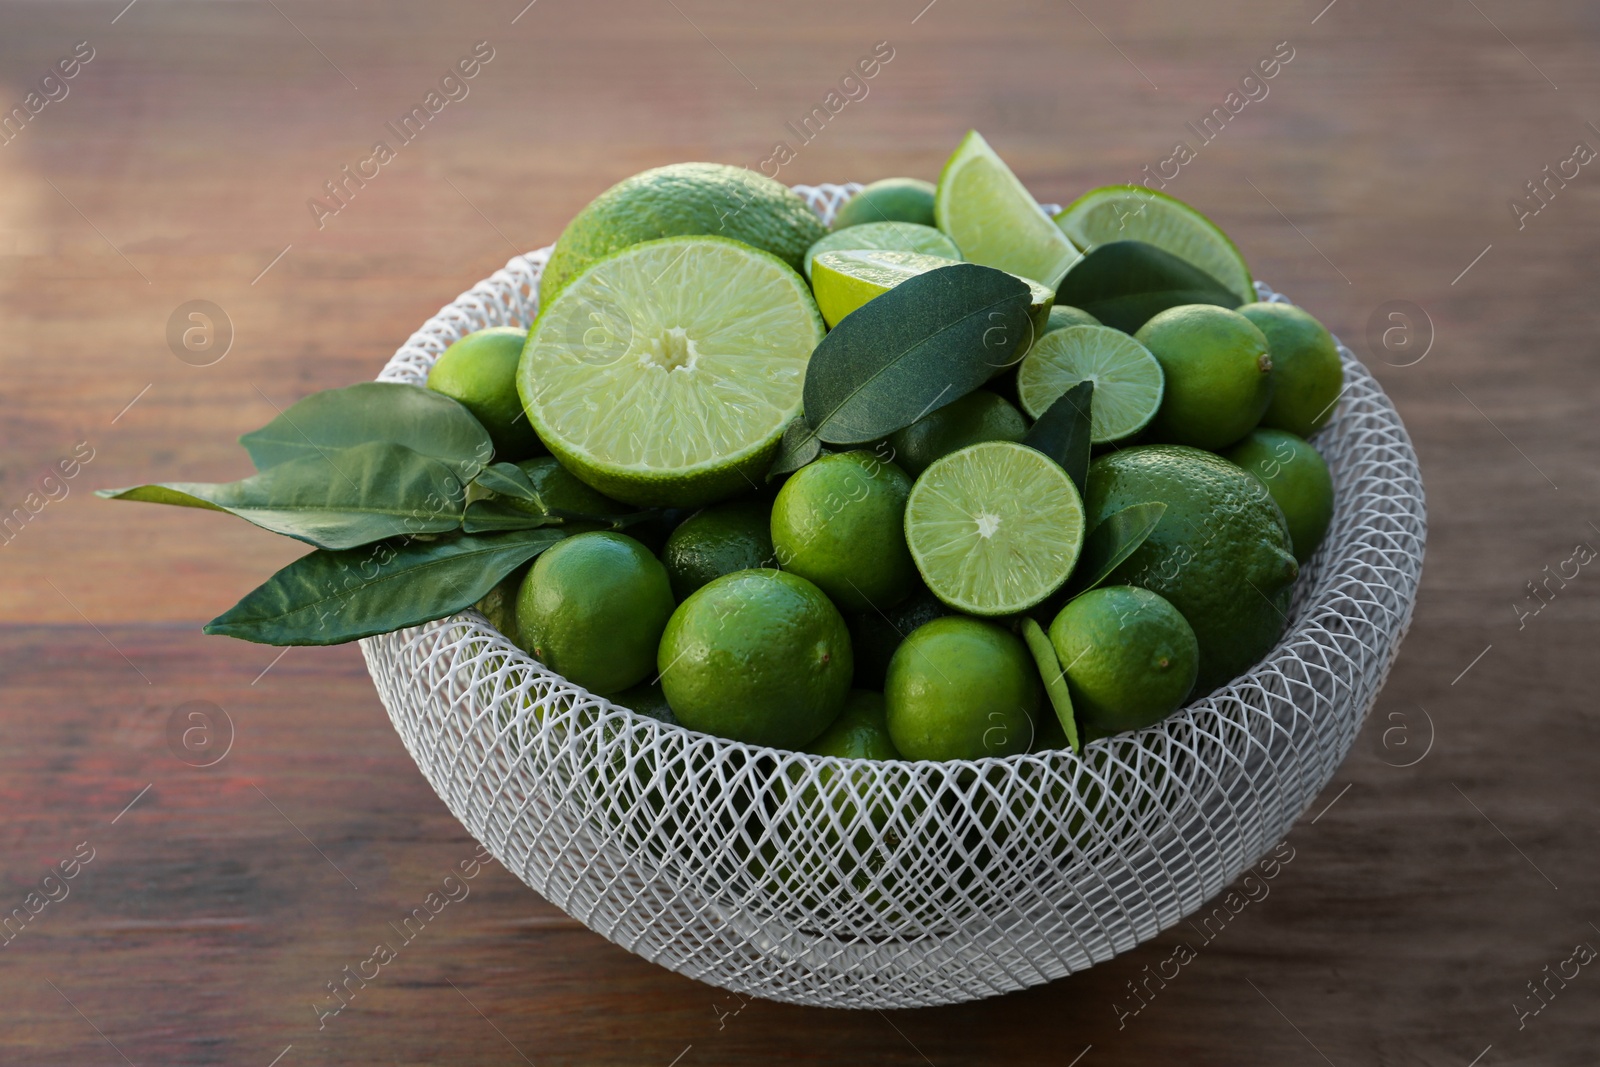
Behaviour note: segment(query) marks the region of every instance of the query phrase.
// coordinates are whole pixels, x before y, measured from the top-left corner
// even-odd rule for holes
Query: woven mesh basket
[[[948,1004],[1034,986],[1106,960],[1176,924],[1264,856],[1329,781],[1376,696],[1411,617],[1426,541],[1423,490],[1414,450],[1394,408],[1369,372],[1341,345],[1348,388],[1334,420],[1317,438],[1336,483],[1337,508],[1326,540],[1298,580],[1289,630],[1251,672],[1153,727],[1093,743],[1079,757],[1067,751],[949,763],[840,760],[761,748],[657,723],[578,688],[529,658],[473,612],[360,642],[367,665],[396,729],[428,781],[470,833],[528,885],[599,934],[664,967],[742,994],[812,1005],[881,1008]],[[514,259],[435,315],[392,358],[380,378],[419,383],[445,346],[476,328],[531,323],[547,248]],[[826,219],[859,185],[796,187]],[[1257,282],[1262,300],[1285,299]]]

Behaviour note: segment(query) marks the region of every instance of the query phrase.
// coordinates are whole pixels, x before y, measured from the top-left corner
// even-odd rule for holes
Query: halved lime
[[[1081,255],[1064,232],[1054,224],[1016,176],[976,131],[970,131],[944,166],[936,191],[935,210],[938,226],[955,241],[967,260],[1007,271],[1054,286]]]
[[[1056,223],[1079,248],[1087,251],[1099,245],[1121,240],[1138,240],[1156,246],[1210,273],[1247,303],[1257,299],[1246,260],[1226,234],[1199,211],[1166,194],[1138,185],[1113,185],[1094,189],[1080,197],[1055,217]]]
[[[1066,581],[1081,551],[1085,522],[1083,504],[1075,485],[1059,465],[1044,454],[1017,442],[993,441],[973,445],[937,460],[916,480],[906,503],[905,526],[908,548],[929,589],[945,604],[972,615],[993,616],[1015,613],[1040,603]]]
[[[959,261],[961,257],[960,251],[950,238],[933,227],[903,222],[876,222],[852,226],[830,233],[816,241],[805,253],[804,268],[807,278],[811,276],[813,259],[817,254],[828,251],[874,249],[904,251],[922,253]]]
[[[786,426],[800,410],[804,375],[810,355],[825,333],[820,314],[801,277],[779,258],[724,237],[694,236],[643,242],[596,262],[569,283],[535,321],[518,369],[519,395],[539,436],[567,469],[601,492],[631,504],[688,507],[711,502],[760,482]]]
[[[1081,325],[1051,331],[1036,341],[1018,368],[1017,389],[1021,405],[1030,417],[1038,418],[1067,390],[1084,379],[1095,382],[1091,410],[1091,443],[1100,444],[1122,440],[1144,428],[1158,412],[1164,393],[1164,373],[1153,353],[1132,337],[1111,327]]]
[[[857,248],[849,250],[819,252],[812,262],[812,285],[822,314],[830,328],[857,308],[913,276],[960,262],[954,259],[914,252]],[[1054,291],[1031,278],[1014,275],[1029,286],[1031,295],[1030,312],[1036,336],[1044,332],[1054,300]],[[867,227],[859,225],[840,232],[847,234]]]

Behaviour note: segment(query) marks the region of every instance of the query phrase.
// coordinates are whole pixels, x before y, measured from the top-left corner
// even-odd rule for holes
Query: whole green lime
[[[864,450],[826,455],[796,471],[785,483],[773,503],[770,532],[779,567],[817,584],[843,611],[885,610],[907,596],[916,583],[916,569],[906,544],[903,521],[911,480],[900,467]]]
[[[513,462],[545,451],[522,408],[516,381],[517,368],[528,333],[524,329],[506,326],[478,330],[454,342],[440,355],[427,376],[427,388],[456,399],[472,413],[489,433],[497,460]]]
[[[577,534],[556,543],[537,558],[518,593],[517,622],[524,648],[543,664],[575,684],[598,694],[614,693],[638,683],[651,673],[659,640],[675,607],[665,567],[641,543],[620,533],[597,531]]]
[[[636,713],[670,725],[679,725],[659,682],[645,682],[630,688],[611,697],[613,703],[628,708]]]
[[[693,161],[665,166],[633,175],[608,189],[578,213],[563,231],[543,272],[540,289],[541,303],[547,307],[567,284],[593,262],[639,242],[682,235],[715,235],[733,239],[773,254],[800,272],[805,251],[827,231],[805,201],[782,184],[745,168]]]
[[[933,620],[910,634],[895,652],[887,671],[885,694],[889,732],[897,750],[908,760],[945,760],[976,759],[1028,751],[1041,703],[1041,685],[1035,664],[1021,639],[999,625],[965,616],[950,616]]]
[[[521,567],[498,583],[473,606],[487,619],[491,626],[518,647],[522,646],[516,618],[518,593],[531,563]]]
[[[939,458],[969,445],[992,440],[1021,441],[1027,432],[1027,423],[1017,408],[1000,396],[986,390],[977,390],[928,414],[888,438],[895,460],[913,479]]]
[[[884,179],[868,184],[839,208],[831,225],[834,231],[861,224],[877,222],[905,222],[935,227],[934,200],[936,187],[929,181],[900,177]]]
[[[1239,313],[1212,305],[1180,305],[1156,314],[1134,335],[1160,362],[1164,377],[1164,393],[1159,411],[1148,430],[1154,440],[1217,450],[1236,442],[1257,425],[1271,400],[1273,383],[1267,339],[1251,321]]]
[[[890,659],[906,636],[927,622],[953,613],[919,579],[912,593],[898,604],[884,612],[870,610],[845,616],[851,634],[855,663],[855,683],[858,688],[882,690]]]
[[[1294,578],[1299,574],[1283,514],[1254,477],[1216,454],[1182,446],[1148,445],[1109,453],[1090,464],[1085,504],[1090,528],[1122,508],[1149,501],[1168,505],[1153,532],[1107,579],[1110,584],[1137,585],[1162,595],[1176,607],[1193,629],[1200,653],[1195,695],[1211,692],[1257,663],[1285,631]]]
[[[1320,454],[1308,441],[1282,430],[1261,428],[1254,431],[1241,442],[1225,452],[1224,456],[1261,480],[1286,519],[1295,556],[1302,565],[1309,560],[1325,535],[1333,515],[1334,491],[1330,470]]]
[[[797,749],[816,739],[841,712],[850,688],[853,665],[849,636],[842,616],[819,588],[797,575],[769,569],[739,571],[716,579],[692,594],[673,614],[660,641],[657,661],[664,693],[681,723],[691,729],[752,744]]]
[[[1071,326],[1084,325],[1098,326],[1102,324],[1098,318],[1076,307],[1058,304],[1051,307],[1044,332],[1050,332]]]
[[[709,507],[698,511],[679,525],[668,538],[661,554],[677,599],[681,602],[696,590],[718,577],[741,570],[774,566],[775,558],[770,532],[770,505],[755,501],[745,501]]]
[[[849,695],[844,708],[825,732],[805,747],[805,751],[817,755],[859,759],[889,760],[901,758],[888,732],[885,699],[882,693],[865,690],[852,690]]]
[[[1088,740],[1145,727],[1163,719],[1182,704],[1193,687],[1198,667],[1199,651],[1194,632],[1181,613],[1168,600],[1146,589],[1133,586],[1105,586],[1090,591],[1069,602],[1050,626],[1049,637],[1064,670],[1076,718]]]
[[[1337,347],[1329,331],[1316,319],[1296,306],[1280,303],[1248,303],[1237,310],[1265,334],[1273,367],[1274,392],[1261,425],[1284,430],[1301,437],[1309,437],[1330,421],[1343,388],[1343,369]]]

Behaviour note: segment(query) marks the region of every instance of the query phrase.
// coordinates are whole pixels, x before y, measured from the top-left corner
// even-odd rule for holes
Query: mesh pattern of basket
[[[1327,539],[1299,578],[1287,634],[1254,670],[1154,727],[1089,744],[1081,758],[1065,751],[952,763],[872,762],[824,758],[746,745],[658,723],[590,694],[540,666],[472,612],[360,642],[375,686],[408,751],[454,815],[509,871],[595,932],[664,967],[739,993],[812,1005],[879,1009],[952,1003],[1020,990],[1102,962],[1180,922],[1266,854],[1324,787],[1347,752],[1389,669],[1414,607],[1425,541],[1424,499],[1416,457],[1397,413],[1371,374],[1341,345],[1348,388],[1337,415],[1316,441],[1332,468],[1338,503]],[[546,248],[515,259],[438,313],[395,354],[380,377],[420,383],[437,355],[454,339],[487,325],[528,325],[535,312]],[[826,219],[859,185],[796,187]],[[1262,299],[1284,300],[1257,282]]]

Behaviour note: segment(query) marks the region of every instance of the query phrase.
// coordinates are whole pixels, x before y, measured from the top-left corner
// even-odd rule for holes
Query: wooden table
[[[0,951],[0,1064],[692,1064],[785,1062],[917,1064],[1588,1064],[1600,1035],[1600,970],[1590,965],[1534,1002],[1528,989],[1600,936],[1594,661],[1600,579],[1585,571],[1534,601],[1530,590],[1584,542],[1600,545],[1594,264],[1600,251],[1600,172],[1549,182],[1539,213],[1524,184],[1600,141],[1600,19],[1580,3],[1394,5],[1376,0],[1138,4],[896,0],[874,5],[743,5],[715,0],[443,4],[114,2],[0,7],[0,91],[8,108],[84,41],[74,73],[0,151],[0,305],[4,315],[1,511],[49,500],[0,546],[0,910],[43,888],[55,895]],[[1013,997],[937,1010],[843,1014],[754,1001],[733,1016],[719,992],[635,958],[573,922],[495,866],[340,1013],[320,1029],[313,1004],[474,847],[402,751],[353,648],[276,650],[201,636],[197,627],[297,553],[291,545],[220,515],[104,504],[90,490],[151,479],[231,479],[246,470],[233,438],[305,393],[370,377],[419,322],[514,252],[550,242],[580,205],[619,177],[668,161],[708,158],[758,167],[781,139],[797,150],[785,181],[932,175],[968,126],[980,128],[1042,197],[1062,201],[1198,145],[1169,188],[1226,226],[1263,276],[1315,311],[1368,359],[1406,418],[1423,462],[1434,527],[1413,633],[1350,759],[1288,839],[1295,859],[1178,977],[1118,1024],[1130,983],[1173,952],[1175,933],[1088,972]],[[333,214],[307,207],[482,40],[493,58]],[[790,130],[881,40],[894,51],[868,89],[803,145]],[[1192,129],[1274,50],[1294,56],[1207,144]],[[231,326],[194,351],[168,346],[169,320],[195,300],[215,303]],[[1382,339],[1396,300],[1416,332]],[[205,741],[219,760],[201,768],[177,758]],[[73,480],[40,480],[76,455]],[[75,878],[43,881],[64,860]]]

